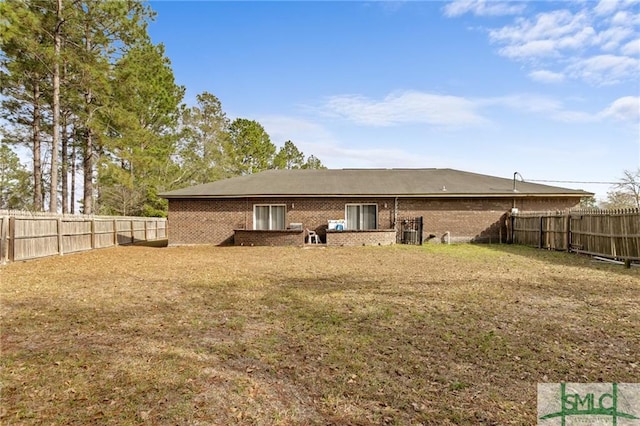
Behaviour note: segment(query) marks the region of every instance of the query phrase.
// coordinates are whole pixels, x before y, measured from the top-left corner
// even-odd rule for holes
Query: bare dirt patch
[[[0,269],[0,316],[2,353],[0,422],[4,424],[347,424],[534,424],[537,382],[640,382],[640,271],[593,263],[588,258],[517,247],[460,245],[454,246],[338,248],[315,251],[293,248],[125,247],[9,265]]]

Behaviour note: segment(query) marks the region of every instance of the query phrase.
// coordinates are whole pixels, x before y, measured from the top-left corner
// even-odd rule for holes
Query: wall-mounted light
[[[384,207],[386,210],[387,206],[387,203],[384,203]]]
[[[291,209],[293,210],[295,206],[295,205],[292,201],[291,205]]]

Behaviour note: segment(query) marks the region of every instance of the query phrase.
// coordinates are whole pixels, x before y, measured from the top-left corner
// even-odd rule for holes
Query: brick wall
[[[345,203],[378,204],[378,228],[393,228],[393,212],[394,202],[393,198],[374,198],[360,199],[320,198],[316,199],[296,198],[253,198],[249,199],[213,199],[193,200],[169,199],[169,244],[212,244],[216,245],[233,244],[234,229],[253,229],[253,205],[258,204],[284,204],[286,208],[286,224],[295,223],[302,223],[304,227],[316,231],[324,242],[328,219],[345,219]]]
[[[238,246],[303,246],[305,241],[305,232],[300,230],[235,230],[234,235],[234,244]]]
[[[169,244],[212,244],[216,245],[233,244],[233,229],[249,229],[252,225],[252,214],[246,213],[252,208],[245,199],[238,199],[216,200],[211,199],[195,200],[173,200],[169,201],[169,211],[168,218],[170,226],[169,235]]]
[[[318,232],[322,241],[326,241],[327,220],[345,219],[345,203],[378,204],[378,229],[394,228],[395,198],[373,197],[360,199],[326,198],[261,198],[237,199],[169,200],[169,244],[212,244],[216,245],[233,244],[234,229],[253,229],[253,204],[284,204],[286,208],[286,224],[302,223],[304,227]],[[425,198],[405,199],[399,198],[397,219],[424,216],[424,241],[428,240],[429,235],[436,235],[429,241],[440,241],[447,230],[451,233],[451,241],[461,241],[498,242],[502,228],[503,237],[506,230],[504,223],[505,213],[511,210],[514,204],[513,198],[457,199],[443,198],[439,199]],[[580,201],[576,198],[566,197],[546,198],[530,197],[515,200],[515,206],[522,211],[551,210],[561,210],[573,207]]]
[[[513,198],[455,199],[443,198],[441,199],[399,199],[398,206],[398,219],[418,217],[423,216],[423,241],[428,242],[443,242],[445,233],[449,232],[450,242],[497,242],[506,240],[506,214],[514,205]],[[515,206],[523,211],[567,209],[579,205],[579,199],[568,197],[546,198],[531,197],[515,200]],[[432,234],[436,237],[429,238]]]
[[[375,245],[391,245],[396,243],[396,231],[393,229],[385,229],[387,230],[365,231],[328,231],[326,234],[326,244],[329,246],[352,246]]]

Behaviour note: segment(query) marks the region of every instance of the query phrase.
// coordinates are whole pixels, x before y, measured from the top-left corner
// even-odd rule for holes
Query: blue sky
[[[230,118],[241,117],[260,121],[278,147],[290,138],[306,155],[315,154],[330,168],[365,167],[424,167],[453,168],[511,178],[516,170],[527,180],[582,181],[617,181],[624,170],[640,168],[640,2],[632,1],[507,2],[466,0],[449,2],[410,1],[406,2],[291,2],[151,1],[157,16],[148,28],[154,42],[164,44],[178,83],[187,87],[186,104],[193,104],[197,94],[207,91],[217,96]],[[610,186],[593,184],[549,183],[555,185],[592,191],[603,199]]]

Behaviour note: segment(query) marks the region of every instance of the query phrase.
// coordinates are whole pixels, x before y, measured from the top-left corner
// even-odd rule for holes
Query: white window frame
[[[286,221],[287,211],[286,204],[253,204],[253,230],[266,230],[268,229],[257,229],[257,221],[256,214],[257,210],[256,207],[269,207],[269,217],[268,222],[269,228],[268,230],[282,230],[286,229]],[[284,208],[284,212],[283,227],[276,229],[272,229],[272,223],[271,219],[272,215],[272,208],[279,207]]]
[[[354,230],[348,226],[349,220],[347,216],[348,212],[348,207],[352,207],[355,206],[359,207],[359,216],[360,216],[357,230],[373,230],[378,229],[378,203],[346,203],[345,206],[345,224],[348,230]],[[374,206],[375,208],[374,228],[364,228],[363,225],[364,216],[362,213],[362,206]]]

